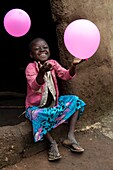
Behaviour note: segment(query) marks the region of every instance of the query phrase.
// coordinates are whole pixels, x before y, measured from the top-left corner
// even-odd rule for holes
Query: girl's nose
[[[44,51],[44,48],[42,47],[40,47],[40,51]]]

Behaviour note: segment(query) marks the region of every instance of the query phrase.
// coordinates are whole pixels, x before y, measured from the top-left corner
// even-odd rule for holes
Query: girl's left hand
[[[74,59],[72,64],[74,65],[72,66],[75,66],[83,62],[84,61],[86,60],[84,59],[80,59],[76,58]]]

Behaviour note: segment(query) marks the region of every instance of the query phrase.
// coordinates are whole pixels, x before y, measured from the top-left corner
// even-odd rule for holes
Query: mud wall
[[[77,67],[77,77],[71,81],[65,82],[62,81],[62,88],[60,89],[63,94],[76,94],[86,102],[87,106],[85,112],[88,114],[84,114],[84,118],[88,118],[94,121],[98,117],[103,114],[109,114],[113,107],[113,67],[112,63],[113,57],[113,1],[111,0],[106,1],[106,0],[69,0],[51,0],[51,7],[53,20],[56,25],[56,30],[58,42],[60,63],[67,68],[70,66],[72,59],[73,61],[73,56],[71,56],[67,50],[64,45],[63,37],[64,31],[68,24],[77,19],[87,19],[91,21],[96,24],[100,31],[101,37],[101,42],[99,47],[96,53],[89,60],[82,64]]]

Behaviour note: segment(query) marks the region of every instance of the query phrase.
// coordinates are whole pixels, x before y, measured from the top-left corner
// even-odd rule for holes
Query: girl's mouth
[[[48,56],[44,53],[40,54],[41,57],[45,57]]]

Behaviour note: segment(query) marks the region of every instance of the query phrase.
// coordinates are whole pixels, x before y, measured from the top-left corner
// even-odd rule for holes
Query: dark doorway
[[[1,113],[3,108],[4,111],[5,105],[7,108],[12,106],[16,108],[16,107],[12,105],[23,105],[24,107],[24,98],[20,95],[21,96],[15,94],[26,94],[26,84],[25,73],[25,69],[30,60],[29,53],[29,44],[31,40],[37,37],[41,37],[45,39],[48,43],[50,47],[51,53],[53,59],[56,59],[58,53],[57,42],[56,37],[55,26],[52,20],[52,18],[50,4],[49,0],[40,0],[36,1],[28,0],[20,1],[22,0],[10,0],[6,1],[4,0],[0,0],[0,53],[1,51],[0,60],[0,101]],[[5,29],[3,24],[4,16],[9,10],[17,8],[18,8],[23,10],[27,12],[31,19],[31,27],[28,33],[25,35],[21,37],[14,37],[8,34]],[[9,116],[10,115],[3,111],[4,113],[2,114],[5,114]],[[5,116],[6,121],[10,120],[6,118],[8,116]],[[8,109],[7,112],[11,111],[11,109]],[[18,110],[20,115],[21,111]],[[3,125],[3,120],[0,124],[2,123]],[[14,94],[14,98],[13,100],[13,96]]]
[[[53,54],[54,58],[57,52],[56,45],[57,47],[56,39],[55,28],[54,24],[52,20],[50,5],[50,4],[49,0],[37,0],[39,1],[24,0],[24,2],[19,0],[10,0],[6,1],[2,0],[0,2],[0,24],[0,40],[0,49],[1,53],[0,62],[0,80],[1,78],[0,87],[0,91],[8,91],[25,92],[25,87],[26,89],[25,82],[24,71],[26,66],[30,59],[29,56],[29,51],[28,47],[29,43],[33,38],[40,37],[45,38],[48,42],[51,48],[52,56]],[[19,8],[27,12],[31,19],[31,27],[28,33],[25,35],[21,37],[14,37],[8,34],[5,29],[3,23],[3,21],[5,14],[10,10],[15,8]]]

